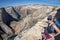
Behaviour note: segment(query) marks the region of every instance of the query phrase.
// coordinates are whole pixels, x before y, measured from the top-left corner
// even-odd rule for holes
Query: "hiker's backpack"
[[[60,23],[56,18],[56,21],[54,21],[55,25],[60,29]]]

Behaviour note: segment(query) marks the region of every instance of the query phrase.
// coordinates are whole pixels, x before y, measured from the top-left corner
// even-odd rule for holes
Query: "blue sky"
[[[39,4],[44,5],[42,4],[49,5],[56,6],[60,6],[60,0],[0,0],[0,9],[2,7],[15,6],[25,5],[32,4]]]

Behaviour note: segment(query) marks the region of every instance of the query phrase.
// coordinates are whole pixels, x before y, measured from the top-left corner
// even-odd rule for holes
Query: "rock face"
[[[11,34],[12,34],[12,30],[6,25],[4,23],[0,23],[1,28],[8,34],[8,33]]]
[[[0,26],[3,28],[1,29],[5,29],[4,30],[7,34],[10,33],[12,33],[9,35],[13,34],[12,35],[14,34],[15,35],[16,33],[17,37],[16,36],[14,40],[37,40],[42,39],[42,34],[41,34],[44,30],[43,26],[44,27],[48,26],[47,25],[47,24],[43,22],[45,22],[48,15],[52,15],[54,18],[55,13],[56,15],[56,10],[60,8],[60,7],[56,6],[57,7],[52,6],[48,6],[38,5],[28,5],[24,6],[12,7],[3,8],[0,8]],[[14,29],[15,33],[13,31]],[[3,25],[1,25],[1,24],[2,24]],[[13,30],[12,31],[12,29],[13,29]],[[12,40],[13,40],[13,39],[12,38]]]
[[[42,40],[42,33],[44,32],[44,28],[42,27],[46,26],[45,27],[48,25],[44,24],[46,25],[43,24],[44,26],[40,25],[42,24],[42,22],[37,22],[34,26],[27,30],[23,31],[21,32],[23,33],[19,33],[21,34],[17,36],[14,40],[40,40],[38,39]]]
[[[9,26],[11,21],[16,20],[18,19],[14,19],[10,14],[9,15],[3,7],[2,9],[2,15],[1,13],[2,20],[5,24]]]
[[[44,18],[44,19],[40,21],[38,20],[36,24],[29,29],[26,30],[21,32],[21,33],[17,35],[19,36],[15,37],[15,39],[13,40],[42,40],[42,34],[44,31],[44,27],[47,27],[46,18]]]

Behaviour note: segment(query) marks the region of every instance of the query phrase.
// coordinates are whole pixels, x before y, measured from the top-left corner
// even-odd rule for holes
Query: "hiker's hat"
[[[47,19],[48,20],[52,20],[52,15],[49,15]]]

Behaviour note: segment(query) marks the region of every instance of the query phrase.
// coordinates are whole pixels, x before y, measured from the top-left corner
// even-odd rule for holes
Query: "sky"
[[[12,6],[16,6],[25,5],[34,4],[47,5],[56,6],[60,6],[60,0],[0,0],[0,8],[5,7]]]

